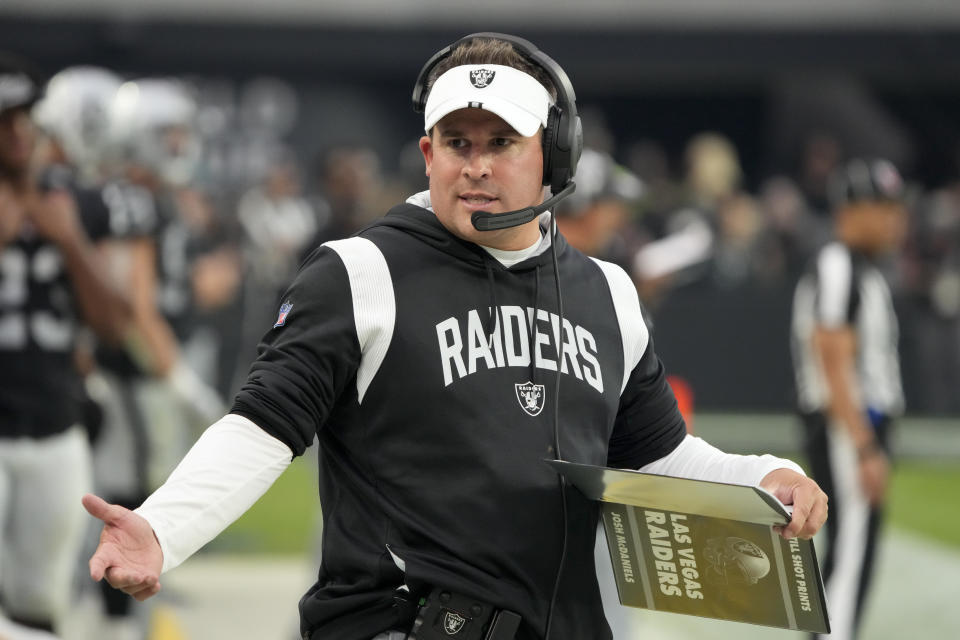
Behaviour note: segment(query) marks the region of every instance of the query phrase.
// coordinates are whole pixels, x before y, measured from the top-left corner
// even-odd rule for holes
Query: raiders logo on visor
[[[496,74],[495,70],[482,69],[470,70],[470,79],[472,84],[477,88],[485,88],[491,84]]]

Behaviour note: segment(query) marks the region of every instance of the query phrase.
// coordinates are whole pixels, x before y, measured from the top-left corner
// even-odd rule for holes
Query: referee
[[[892,419],[903,411],[903,402],[897,346],[898,325],[889,287],[876,262],[899,246],[904,235],[906,210],[902,201],[903,182],[895,167],[887,161],[856,159],[841,167],[831,178],[830,193],[834,216],[834,240],[822,248],[797,286],[793,302],[792,345],[799,409],[805,425],[806,451],[815,478],[830,497],[832,516],[826,526],[828,545],[823,567],[833,631],[830,638],[856,638],[865,595],[871,578],[877,538],[889,477],[889,433]]]

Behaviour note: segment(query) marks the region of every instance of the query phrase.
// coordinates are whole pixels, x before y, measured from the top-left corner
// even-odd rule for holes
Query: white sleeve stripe
[[[620,393],[623,393],[632,372],[642,357],[649,343],[649,333],[643,318],[637,292],[634,283],[622,268],[611,263],[592,258],[601,269],[607,280],[621,332],[624,355],[624,370]]]
[[[201,436],[163,484],[136,510],[152,527],[163,552],[163,573],[177,566],[218,535],[257,501],[290,464],[293,456],[288,446],[262,429],[245,417],[229,414],[210,426]]]
[[[362,403],[367,390],[382,364],[391,342],[396,320],[396,305],[390,272],[383,254],[375,244],[364,238],[354,237],[325,243],[339,255],[347,270],[351,291],[356,331],[361,351],[361,361],[357,375],[358,402]]]
[[[847,311],[850,300],[852,281],[852,265],[851,258],[847,250],[839,244],[835,244],[824,249],[817,260],[818,284],[819,295],[818,299],[817,320],[825,325],[835,327],[848,324]]]

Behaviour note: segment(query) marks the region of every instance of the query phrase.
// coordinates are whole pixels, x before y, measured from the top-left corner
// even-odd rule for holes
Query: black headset
[[[431,72],[442,60],[446,58],[460,45],[477,38],[498,40],[510,43],[516,51],[547,73],[557,91],[556,103],[550,107],[547,124],[543,134],[543,184],[550,186],[553,194],[558,194],[571,183],[582,149],[582,124],[576,108],[576,97],[570,80],[561,67],[552,59],[527,40],[507,34],[491,32],[481,32],[468,35],[435,53],[426,63],[420,72],[413,90],[412,99],[415,112],[421,113],[425,111],[427,96],[427,83]]]

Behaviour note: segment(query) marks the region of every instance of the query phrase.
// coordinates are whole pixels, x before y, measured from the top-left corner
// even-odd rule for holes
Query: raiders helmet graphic
[[[753,585],[768,574],[770,570],[770,562],[766,554],[759,546],[748,540],[737,537],[730,536],[723,538],[710,538],[703,552],[709,567],[708,576],[715,581],[726,584],[735,583]]]

